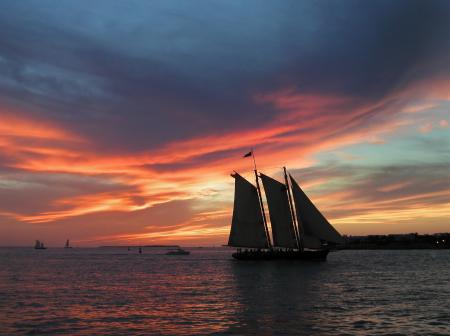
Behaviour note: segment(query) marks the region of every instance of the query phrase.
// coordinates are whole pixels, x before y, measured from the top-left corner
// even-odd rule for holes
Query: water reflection
[[[344,334],[353,335],[380,334],[406,334],[448,334],[448,321],[450,317],[449,287],[450,269],[449,251],[436,251],[432,253],[421,251],[351,251],[332,254],[326,263],[315,263],[284,261],[268,262],[240,262],[233,260],[227,250],[194,250],[190,256],[173,257],[147,251],[142,254],[112,251],[51,249],[39,254],[32,249],[15,251],[0,249],[0,334],[8,335],[20,333],[88,335],[97,334],[120,335],[184,335],[229,334],[252,335]]]
[[[320,293],[317,289],[322,277],[326,277],[331,268],[325,263],[312,263],[285,261],[267,262],[242,262],[230,261],[234,277],[236,301],[240,303],[240,310],[236,315],[238,323],[228,329],[227,333],[247,334],[251,333],[266,334],[281,334],[288,333],[295,334],[311,330],[311,319],[314,314],[321,314],[308,307],[314,307],[314,303],[318,301]]]

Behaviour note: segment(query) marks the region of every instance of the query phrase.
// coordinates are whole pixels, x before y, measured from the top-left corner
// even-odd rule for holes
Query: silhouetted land
[[[429,235],[428,234],[422,235],[415,233],[408,234],[373,235],[365,236],[345,236],[346,242],[344,249],[357,249],[361,250],[378,249],[450,249],[450,233],[440,233]]]

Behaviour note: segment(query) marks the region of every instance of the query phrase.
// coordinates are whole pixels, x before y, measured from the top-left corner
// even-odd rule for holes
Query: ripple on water
[[[142,255],[119,250],[85,249],[51,249],[38,253],[31,249],[0,249],[0,334],[61,334],[84,335],[100,334],[119,335],[204,335],[322,335],[326,334],[341,335],[421,335],[425,334],[448,335],[450,314],[450,255],[448,251],[351,251],[332,252],[327,263],[295,263],[257,262],[241,263],[231,259],[229,249],[193,249],[190,257],[170,258],[147,251]]]

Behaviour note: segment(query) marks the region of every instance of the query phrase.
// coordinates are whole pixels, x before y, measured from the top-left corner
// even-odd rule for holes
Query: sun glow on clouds
[[[406,4],[399,2],[371,2],[359,7],[347,2],[257,2],[246,2],[237,7],[221,0],[201,6],[162,1],[138,1],[124,7],[120,2],[93,2],[88,9],[73,0],[49,7],[41,2],[0,1],[0,244],[30,245],[37,238],[52,246],[69,239],[87,244],[127,241],[156,243],[170,237],[172,243],[219,244],[226,242],[233,197],[233,180],[228,176],[234,169],[253,181],[252,161],[241,156],[255,147],[258,169],[280,178],[280,167],[286,165],[313,199],[342,233],[394,232],[401,225],[386,216],[403,210],[412,223],[421,215],[412,208],[426,209],[428,216],[416,227],[419,233],[441,229],[449,222],[441,210],[449,202],[443,187],[448,189],[450,84],[449,5],[444,1],[418,1]],[[308,13],[307,20],[297,20],[300,14]]]
[[[18,117],[10,112],[8,113],[0,110],[1,121],[0,126],[0,135],[3,140],[11,140],[23,138],[50,140],[76,140],[76,137],[68,132],[57,127],[48,122],[39,121],[34,119],[23,117]]]
[[[64,218],[78,216],[95,212],[110,211],[130,211],[137,210],[141,207],[134,204],[126,195],[120,194],[116,195],[112,194],[100,194],[96,195],[88,195],[76,197],[69,199],[59,199],[54,202],[55,206],[62,209],[57,211],[49,212],[44,212],[37,215],[20,216],[16,217],[20,220],[33,223],[41,223],[54,221]],[[69,210],[62,210],[65,208],[69,208]]]
[[[271,172],[279,168],[272,166],[274,162],[304,166],[305,158],[322,150],[328,150],[351,144],[367,141],[369,134],[372,138],[392,133],[410,123],[407,119],[395,119],[379,124],[358,126],[358,120],[371,111],[380,107],[382,103],[370,106],[357,105],[342,115],[342,111],[352,105],[350,98],[302,96],[290,90],[257,96],[258,103],[273,104],[279,109],[288,112],[259,128],[216,135],[208,135],[179,143],[169,143],[159,150],[125,155],[103,154],[88,150],[93,139],[83,139],[49,123],[35,121],[25,118],[11,117],[2,113],[1,137],[1,154],[8,158],[7,164],[10,168],[23,170],[33,173],[62,173],[98,176],[123,186],[126,190],[113,193],[87,194],[69,198],[55,199],[52,204],[53,210],[34,214],[18,213],[6,213],[21,221],[32,223],[54,222],[69,217],[74,217],[96,212],[111,211],[133,212],[173,200],[200,198],[216,185],[221,192],[211,192],[219,195],[215,206],[231,200],[231,183],[226,182],[227,174],[234,169],[247,171],[249,163],[238,159],[242,152],[258,143],[258,164]],[[216,216],[226,216],[231,211],[213,210],[206,206],[203,213],[173,230],[119,235],[115,239],[123,240],[138,239],[166,239],[196,237],[223,236],[229,228],[195,224],[201,218],[206,222]],[[375,224],[383,219],[378,209],[359,204],[367,210],[366,214],[335,218],[335,224],[358,223]],[[203,155],[230,150],[230,155],[212,161],[205,166],[202,162]],[[410,182],[404,182],[396,185],[380,187],[380,191],[386,192],[395,191]],[[21,142],[22,137],[28,140],[50,140],[36,146]],[[160,164],[174,165],[173,169],[159,170],[153,167]],[[72,142],[68,148],[55,146],[56,141],[60,143]],[[413,215],[414,210],[399,211],[401,216]],[[330,193],[327,197],[331,199],[337,196]],[[391,218],[399,218],[390,211]],[[411,198],[406,197],[397,201],[404,201]],[[179,163],[187,163],[177,168]],[[351,199],[351,195],[341,194]]]
[[[208,224],[212,222],[223,219],[228,219],[231,209],[227,209],[223,210],[220,210],[200,213],[187,222],[180,224],[174,229],[161,234],[161,231],[139,234],[121,236],[120,238],[125,238],[128,240],[143,240],[148,239],[166,241],[173,241],[177,239],[190,240],[196,240],[214,237],[220,239],[229,233],[229,226],[212,227]],[[151,227],[147,227],[147,229],[151,229]]]
[[[176,200],[197,200],[195,214],[187,221],[165,227],[148,225],[137,233],[119,233],[79,240],[86,242],[115,241],[224,242],[229,229],[227,219],[231,215],[232,185],[228,175],[232,170],[249,171],[252,163],[240,158],[243,152],[257,144],[257,164],[268,173],[276,173],[284,163],[293,168],[311,166],[314,154],[358,143],[374,143],[370,139],[380,139],[414,123],[409,118],[390,118],[380,119],[375,123],[367,123],[365,118],[393,113],[397,106],[389,96],[382,102],[360,104],[347,97],[335,97],[304,95],[290,89],[256,96],[257,104],[271,104],[281,112],[279,117],[255,128],[219,134],[207,134],[180,142],[167,143],[161,149],[126,154],[102,153],[95,150],[95,139],[82,137],[50,122],[1,114],[0,155],[6,159],[3,165],[9,168],[34,174],[67,174],[75,176],[94,176],[118,186],[119,191],[95,193],[88,191],[69,197],[55,197],[48,206],[37,213],[28,213],[25,207],[22,212],[1,211],[4,216],[12,217],[19,221],[34,224],[51,223],[96,213],[135,212]],[[330,191],[316,199],[338,228],[345,233],[368,231],[389,218],[388,222],[393,223],[414,218],[433,218],[446,215],[449,204],[443,203],[423,209],[414,209],[404,204],[413,200],[421,201],[430,197],[449,197],[448,192],[431,192],[427,194],[408,195],[385,201],[369,202],[359,199],[357,207],[352,199],[356,198],[351,189]],[[378,191],[385,193],[395,192],[409,185],[411,180],[378,187]],[[332,177],[323,177],[315,180],[305,180],[304,187],[326,186]],[[205,159],[208,155],[222,152],[228,153],[212,159]],[[393,203],[398,203],[398,210],[388,209]],[[441,127],[445,128],[447,124],[441,122]],[[163,216],[157,220],[165,221]],[[156,219],[149,218],[149,223]]]

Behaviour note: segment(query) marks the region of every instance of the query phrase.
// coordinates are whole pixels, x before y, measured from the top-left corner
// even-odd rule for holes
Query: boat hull
[[[175,250],[171,250],[166,253],[166,255],[189,255],[190,253],[190,251],[187,251],[180,248],[179,248]]]
[[[191,253],[189,252],[167,252],[166,255],[188,255]]]
[[[246,251],[236,252],[232,254],[233,258],[240,260],[293,260],[316,261],[326,261],[327,256],[329,252],[328,248],[321,250],[292,251],[273,250],[265,251]]]

